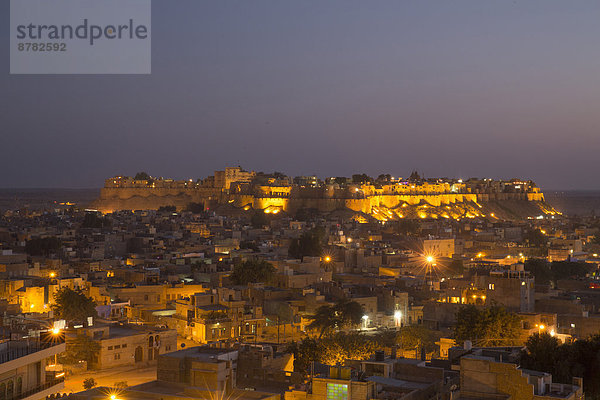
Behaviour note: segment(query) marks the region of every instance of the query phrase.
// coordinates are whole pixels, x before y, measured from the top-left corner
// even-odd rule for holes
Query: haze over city
[[[543,1],[483,2],[478,1],[422,2],[303,1],[299,2],[258,1],[248,2],[179,0],[175,8],[171,2],[157,0],[152,3],[152,75],[131,75],[8,75],[8,62],[0,64],[2,154],[0,187],[101,187],[106,177],[142,171],[171,178],[200,178],[226,166],[239,165],[257,171],[282,171],[289,175],[348,176],[354,173],[408,175],[415,169],[426,177],[532,178],[543,189],[600,189],[594,161],[600,148],[600,99],[599,2]],[[0,27],[0,51],[8,55],[8,23]],[[8,20],[8,1],[0,3],[0,13]]]

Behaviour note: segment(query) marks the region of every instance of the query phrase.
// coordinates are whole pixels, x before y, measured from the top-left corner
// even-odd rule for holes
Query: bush
[[[93,378],[86,378],[83,382],[83,386],[85,390],[89,390],[97,386],[97,383],[95,379]]]

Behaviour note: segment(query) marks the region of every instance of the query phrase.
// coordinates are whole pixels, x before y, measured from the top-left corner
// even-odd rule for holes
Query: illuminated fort
[[[230,207],[245,211],[260,210],[266,213],[294,213],[301,209],[312,209],[324,213],[344,210],[355,213],[357,219],[366,220],[373,218],[380,221],[397,220],[405,218],[415,219],[438,218],[458,219],[482,217],[493,219],[509,219],[538,218],[545,215],[560,214],[545,202],[543,192],[531,181],[514,179],[509,181],[486,179],[423,179],[413,173],[409,179],[395,178],[384,175],[367,183],[358,176],[351,178],[329,178],[322,181],[316,177],[297,177],[292,179],[280,173],[268,174],[249,172],[236,167],[218,171],[204,180],[175,180],[159,178],[137,179],[126,177],[115,177],[106,180],[100,196],[91,206],[104,213],[121,210],[157,209],[162,206],[174,206],[179,210],[185,209],[190,203],[201,203],[205,208]]]

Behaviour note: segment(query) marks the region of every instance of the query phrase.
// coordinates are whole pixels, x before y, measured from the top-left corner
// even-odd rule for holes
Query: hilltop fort
[[[543,192],[530,180],[513,179],[509,181],[472,178],[467,180],[443,178],[425,179],[414,173],[407,179],[381,175],[375,179],[363,174],[347,177],[333,177],[322,180],[314,176],[302,176],[291,178],[280,173],[269,174],[246,171],[239,167],[231,167],[221,171],[215,171],[214,175],[196,181],[155,178],[139,173],[135,178],[119,176],[107,179],[98,199],[92,203],[92,207],[104,213],[122,210],[157,209],[162,206],[174,206],[179,210],[185,209],[192,203],[200,204],[207,209],[218,207],[232,207],[241,211],[260,210],[266,213],[295,213],[302,209],[309,209],[328,214],[340,210],[352,213],[356,219],[387,221],[407,218],[411,219],[442,218],[455,219],[480,217],[510,220],[560,214],[545,202]]]

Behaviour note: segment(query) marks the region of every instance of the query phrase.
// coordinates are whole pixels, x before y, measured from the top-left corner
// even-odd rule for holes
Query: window
[[[123,348],[127,348],[127,344],[123,344],[122,347]]]
[[[114,360],[119,360],[120,358],[120,353],[115,353],[114,356]]]
[[[113,346],[108,346],[108,350],[113,350]]]
[[[348,384],[337,384],[327,383],[327,400],[348,400]]]
[[[120,345],[116,345],[115,344],[114,349],[119,349],[122,347]]]
[[[147,301],[148,301],[149,297],[148,295],[144,295],[144,300]]]

